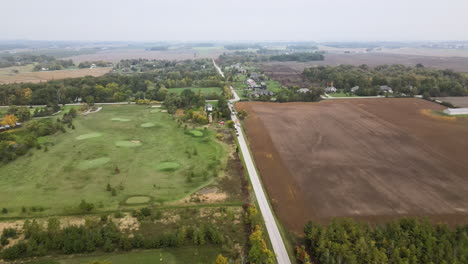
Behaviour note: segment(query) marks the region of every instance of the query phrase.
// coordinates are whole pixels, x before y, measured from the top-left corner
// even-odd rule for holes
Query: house
[[[353,93],[354,93],[358,90],[359,90],[360,87],[359,86],[355,86],[353,87],[349,90]]]
[[[246,80],[246,84],[248,85],[248,88],[253,89],[257,86],[256,82],[252,79],[250,78]]]
[[[310,89],[308,88],[301,88],[296,91],[299,93],[305,93],[310,92]]]
[[[95,69],[96,68],[96,64],[91,64],[90,69]]]
[[[325,92],[328,93],[334,93],[338,90],[333,86],[331,86],[326,88],[325,87]]]
[[[260,88],[263,89],[267,89],[267,84],[265,82],[261,82],[260,84]]]
[[[0,126],[0,132],[7,130],[6,129],[4,126]]]
[[[254,72],[250,74],[250,78],[258,82],[259,80],[260,82],[260,74]]]
[[[258,89],[258,88],[254,90],[251,95],[254,97],[259,98],[257,97],[264,96],[272,96],[273,94],[272,92],[265,89]]]
[[[386,85],[382,85],[381,87],[380,85],[380,91],[384,92],[393,93],[393,92],[392,88]]]
[[[209,104],[206,104],[205,107],[205,111],[208,112],[212,112],[213,110],[213,105]]]

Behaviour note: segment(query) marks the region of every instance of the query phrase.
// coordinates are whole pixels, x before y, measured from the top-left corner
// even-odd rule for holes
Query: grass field
[[[202,247],[188,247],[173,249],[165,249],[120,253],[91,256],[83,256],[70,258],[66,258],[48,261],[41,261],[31,262],[28,264],[78,264],[87,263],[91,261],[109,261],[113,264],[132,264],[136,263],[141,264],[152,264],[156,263],[173,264],[178,264],[187,263],[198,264],[213,263],[217,256],[221,251],[221,249],[213,246],[204,246]]]
[[[109,67],[104,68],[84,69],[57,70],[57,71],[31,72],[24,71],[20,69],[20,73],[16,74],[0,74],[0,84],[6,84],[18,82],[37,83],[44,81],[54,80],[68,78],[73,78],[82,77],[90,75],[96,77],[104,75],[113,69]]]
[[[218,95],[219,95],[222,93],[222,89],[218,87],[205,87],[201,88],[197,87],[186,87],[184,88],[172,88],[168,89],[169,91],[170,92],[179,94],[183,91],[187,89],[189,89],[196,93],[201,92],[201,94],[206,95],[210,95],[214,93]]]
[[[342,92],[338,92],[334,93],[329,93],[328,95],[332,97],[356,97],[358,96],[352,95],[350,95],[346,93]]]
[[[226,157],[224,146],[215,141],[213,133],[208,130],[198,130],[194,133],[190,133],[179,126],[168,113],[154,112],[145,106],[127,105],[105,106],[100,112],[85,116],[79,116],[74,120],[75,130],[67,129],[67,133],[61,133],[48,137],[40,138],[40,142],[48,142],[48,151],[31,149],[30,153],[0,168],[0,188],[4,191],[0,192],[0,203],[11,211],[5,217],[22,216],[21,207],[41,206],[45,208],[44,214],[73,213],[81,199],[94,203],[98,210],[114,210],[129,197],[137,195],[149,196],[156,202],[174,201],[182,198],[212,181],[216,175],[215,171],[225,165]],[[115,197],[105,189],[108,183],[117,190]],[[195,175],[189,175],[192,170]],[[116,166],[120,172],[116,173]]]

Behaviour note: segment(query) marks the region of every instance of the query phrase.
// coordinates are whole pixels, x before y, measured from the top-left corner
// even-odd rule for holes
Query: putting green
[[[131,119],[119,118],[113,118],[110,120],[114,121],[127,122],[131,121]]]
[[[82,140],[92,138],[98,137],[102,136],[102,133],[97,132],[91,133],[81,135],[75,138],[78,140]]]
[[[125,202],[127,204],[140,204],[147,203],[151,201],[151,197],[149,196],[131,196],[133,197],[129,197]]]
[[[115,145],[119,147],[137,147],[142,145],[142,143],[140,141],[136,140],[132,141],[119,141],[115,142]]]
[[[191,130],[187,133],[190,133],[192,136],[197,137],[202,137],[204,135],[202,131],[196,130]]]
[[[144,123],[139,126],[146,128],[150,127],[154,127],[156,125],[153,123],[147,122],[149,123]]]
[[[110,161],[110,158],[106,157],[102,157],[98,158],[90,160],[86,160],[79,163],[78,168],[82,170],[90,169],[91,168],[95,168],[100,166]]]
[[[180,168],[182,166],[177,162],[162,162],[156,165],[156,169],[160,171],[174,171]]]

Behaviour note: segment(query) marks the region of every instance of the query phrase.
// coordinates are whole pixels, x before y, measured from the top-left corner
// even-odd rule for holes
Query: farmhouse
[[[256,82],[252,79],[250,78],[246,80],[246,84],[248,85],[248,88],[253,89],[257,86]]]
[[[443,111],[445,114],[452,115],[468,115],[468,108],[448,108]]]
[[[325,87],[325,92],[328,93],[334,93],[338,90],[333,86],[331,86],[326,88]]]
[[[205,107],[205,111],[208,112],[212,112],[213,110],[213,105],[209,104],[206,104]]]
[[[310,89],[308,88],[301,88],[296,91],[299,93],[305,93],[310,92]]]
[[[261,96],[272,96],[273,94],[272,92],[265,89],[261,89],[258,88],[254,89],[254,90],[251,95],[252,95],[252,96],[257,98]]]

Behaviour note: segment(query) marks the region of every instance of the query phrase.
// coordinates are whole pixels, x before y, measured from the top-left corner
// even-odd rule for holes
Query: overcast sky
[[[468,0],[285,0],[281,1],[275,0],[0,0],[0,39],[71,40],[163,41],[168,40],[197,41],[203,40],[238,41],[252,40],[259,41],[271,40],[360,41],[400,41],[437,40],[468,40]]]

